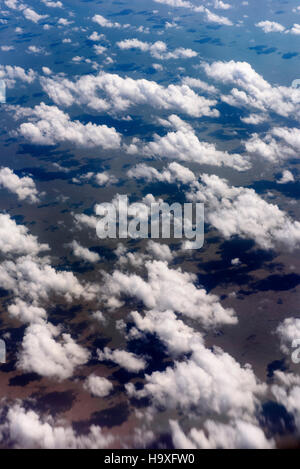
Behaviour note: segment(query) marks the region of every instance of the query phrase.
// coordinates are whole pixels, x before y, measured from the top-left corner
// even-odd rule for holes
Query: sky
[[[300,426],[300,255],[299,162],[300,142],[300,5],[297,1],[155,0],[108,1],[0,0],[0,339],[6,347],[6,362],[0,365],[0,448],[65,448],[272,449],[298,445]],[[153,203],[205,204],[205,245],[194,250],[185,239],[100,239],[96,232],[103,203],[117,206],[119,196],[126,196],[129,204],[144,204],[146,214]]]

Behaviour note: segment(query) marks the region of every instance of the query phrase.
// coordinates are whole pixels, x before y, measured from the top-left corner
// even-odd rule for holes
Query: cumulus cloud
[[[295,182],[295,179],[293,175],[289,170],[284,170],[286,171],[283,171],[282,177],[278,180],[277,181],[278,184],[286,184],[291,182]]]
[[[234,236],[238,236],[248,239],[252,239],[260,246],[265,249],[270,249],[276,247],[284,247],[292,250],[299,247],[300,239],[300,222],[294,221],[283,211],[276,205],[268,203],[264,200],[252,189],[230,186],[226,180],[222,179],[215,175],[202,175],[201,182],[197,188],[187,196],[191,199],[206,203],[206,211],[207,221],[218,230],[228,239]]]
[[[123,78],[120,75],[101,72],[97,76],[89,75],[83,76],[74,82],[64,78],[59,77],[51,78],[41,77],[41,83],[44,90],[57,105],[66,106],[70,106],[74,104],[84,105],[91,109],[98,111],[115,112],[123,112],[134,106],[141,105],[147,105],[156,109],[167,110],[175,110],[196,117],[206,116],[215,117],[219,117],[219,112],[213,108],[218,102],[212,99],[208,99],[197,94],[188,85],[176,85],[172,84],[165,87],[155,82],[144,79],[139,79],[135,80],[129,77]]]
[[[19,200],[27,200],[31,203],[36,203],[39,199],[39,195],[35,183],[32,178],[28,177],[28,176],[20,178],[9,168],[3,166],[0,170],[0,186],[7,189],[18,196]]]
[[[172,7],[181,8],[186,8],[191,10],[196,13],[203,13],[206,21],[223,25],[230,26],[234,24],[227,18],[223,16],[220,16],[214,13],[203,5],[197,6],[189,1],[183,0],[155,0],[156,3],[164,4]],[[230,5],[226,4],[221,1],[217,1],[213,4],[215,8],[219,8],[224,10],[230,8]]]
[[[143,153],[148,156],[175,159],[182,161],[192,162],[216,166],[226,166],[231,167],[239,171],[244,171],[252,167],[247,158],[237,154],[231,154],[226,151],[221,151],[216,148],[215,144],[202,141],[199,140],[194,131],[190,126],[181,125],[181,119],[179,123],[171,120],[177,130],[173,132],[168,132],[165,136],[154,135],[154,140],[142,147]],[[129,147],[128,151],[133,153],[141,151],[139,145],[136,145],[136,149],[133,147]]]
[[[174,446],[179,449],[262,449],[273,449],[275,446],[275,441],[267,439],[261,428],[255,424],[241,420],[237,420],[231,424],[222,424],[210,420],[205,422],[204,426],[204,430],[198,430],[194,428],[189,432],[188,436],[186,436],[177,421],[170,421],[170,424]]]
[[[0,251],[4,254],[8,254],[25,255],[23,254],[36,255],[43,251],[47,251],[50,247],[46,244],[39,244],[37,237],[31,235],[26,227],[22,225],[18,225],[8,214],[0,214]]]
[[[300,341],[300,319],[296,318],[287,318],[277,328],[276,332],[280,339],[281,347],[282,352],[289,356],[293,351],[293,341]]]
[[[191,49],[179,48],[175,49],[173,52],[169,52],[168,49],[167,44],[162,41],[158,41],[154,43],[150,43],[141,41],[137,39],[127,39],[117,43],[118,47],[123,50],[138,49],[144,52],[149,52],[153,58],[164,60],[175,59],[194,58],[199,54]]]
[[[262,21],[256,24],[256,26],[260,28],[266,33],[278,32],[282,32],[285,31],[285,27],[280,24],[279,23],[266,20],[267,21]]]
[[[6,86],[10,88],[14,86],[16,82],[16,80],[19,80],[27,84],[31,84],[36,78],[36,73],[31,69],[30,68],[27,72],[22,68],[23,67],[6,65],[7,66],[0,65],[0,79],[5,79]]]
[[[287,117],[300,118],[300,90],[291,87],[277,86],[273,86],[255,71],[249,63],[245,62],[237,62],[233,61],[223,62],[219,61],[203,65],[205,71],[208,76],[222,83],[235,86],[231,91],[229,95],[222,95],[221,99],[228,104],[236,107],[258,111],[265,114],[273,112],[283,117]]]
[[[17,298],[15,304],[11,304],[8,308],[8,312],[10,316],[24,323],[42,323],[47,317],[47,313],[45,309],[31,304],[29,304]]]
[[[98,14],[93,16],[92,21],[96,23],[102,27],[111,28],[120,28],[122,27],[120,23],[116,22],[111,22],[101,15]]]
[[[227,418],[234,419],[253,418],[259,405],[259,399],[266,391],[266,387],[258,381],[249,365],[243,367],[230,356],[218,348],[209,349],[200,343],[193,346],[193,351],[190,358],[182,361],[176,361],[173,367],[168,367],[164,372],[155,372],[150,375],[146,375],[146,381],[143,389],[137,390],[132,383],[126,385],[129,395],[141,398],[149,397],[155,406],[162,407],[166,409],[176,409],[187,412],[212,413]]]
[[[31,410],[27,410],[18,403],[10,406],[5,423],[0,426],[0,437],[2,442],[6,441],[15,448],[35,449],[39,448],[44,449],[100,449],[105,448],[113,443],[114,437],[110,435],[104,435],[101,428],[93,425],[87,435],[81,436],[76,434],[73,428],[62,422],[55,422],[53,418],[49,417],[43,418],[35,412]]]
[[[84,386],[84,388],[94,396],[97,397],[107,397],[111,392],[113,388],[113,385],[108,379],[96,376],[97,375],[90,375],[86,380]]]
[[[274,127],[263,136],[256,133],[252,135],[250,139],[245,142],[245,147],[248,153],[257,155],[272,163],[280,164],[286,160],[291,158],[295,159],[299,158],[300,142],[300,131],[298,128]]]
[[[20,257],[14,261],[10,260],[3,261],[0,267],[0,286],[5,289],[13,292],[17,296],[35,302],[42,301],[49,301],[49,297],[53,295],[61,297],[66,301],[70,302],[76,299],[86,299],[87,301],[95,299],[99,289],[93,284],[82,285],[72,272],[64,271],[57,271],[48,263],[48,259],[27,256],[25,257]]]
[[[55,106],[51,106],[41,103],[32,110],[31,115],[31,122],[22,123],[18,130],[21,135],[35,144],[44,145],[54,145],[58,143],[65,142],[74,144],[78,146],[89,147],[100,147],[104,149],[116,149],[120,147],[121,143],[121,136],[114,128],[110,128],[105,125],[97,125],[90,123],[85,125],[77,121],[71,121],[69,115],[65,113]],[[28,110],[23,112],[28,115]]]
[[[145,360],[139,357],[132,353],[128,352],[124,350],[119,350],[117,349],[113,351],[105,347],[103,351],[97,350],[98,357],[100,361],[111,361],[115,363],[129,372],[134,373],[138,373],[146,368],[147,364]]]
[[[150,182],[157,181],[171,183],[179,182],[183,184],[187,184],[191,183],[196,180],[196,178],[193,172],[187,168],[175,162],[173,162],[161,171],[158,170],[145,164],[139,164],[127,172],[128,178],[143,179]]]
[[[89,352],[82,347],[76,344],[69,334],[62,333],[61,328],[48,323],[44,322],[40,324],[32,324],[26,329],[21,348],[17,364],[18,368],[26,372],[34,372],[42,376],[63,380],[72,376],[75,368],[86,363],[89,358]]]
[[[95,252],[90,251],[89,249],[82,246],[76,241],[74,240],[71,244],[72,249],[75,256],[87,262],[94,263],[96,263],[100,261],[100,255]]]
[[[111,275],[106,276],[104,288],[108,299],[112,296],[119,297],[122,295],[135,298],[143,302],[146,308],[161,311],[171,310],[200,321],[206,326],[212,326],[218,324],[236,324],[237,320],[235,316],[235,312],[231,309],[226,309],[222,307],[217,296],[209,294],[203,289],[196,286],[196,278],[193,274],[182,272],[181,269],[174,270],[169,268],[166,262],[158,261],[148,261],[145,266],[147,271],[147,281],[137,275],[126,274],[117,270]]]
[[[26,19],[31,21],[35,23],[38,23],[40,20],[45,19],[49,16],[47,15],[40,15],[30,8],[25,8],[23,11],[23,13]]]
[[[90,172],[79,177],[75,178],[73,178],[73,182],[76,183],[84,183],[90,181],[91,181],[95,184],[100,187],[103,187],[116,184],[118,183],[118,179],[112,174],[107,171],[105,171],[100,173],[96,173]]]

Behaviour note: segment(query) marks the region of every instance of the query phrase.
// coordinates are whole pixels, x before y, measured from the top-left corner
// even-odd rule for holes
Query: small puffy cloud
[[[291,182],[295,182],[295,179],[293,175],[289,170],[285,170],[282,175],[281,179],[277,180],[277,183],[280,184],[286,184]]]
[[[82,347],[76,344],[69,334],[62,333],[60,327],[56,327],[49,323],[44,322],[40,324],[32,324],[26,329],[21,348],[17,364],[18,368],[26,372],[34,372],[42,376],[63,380],[72,376],[75,368],[86,363],[89,358],[89,352]]]
[[[111,361],[115,363],[126,370],[131,373],[138,373],[146,368],[147,364],[145,360],[139,357],[132,353],[122,350],[117,349],[113,351],[105,347],[103,351],[97,350],[98,357],[100,361]]]
[[[127,172],[128,178],[143,179],[150,182],[157,181],[171,183],[179,182],[183,184],[188,184],[194,182],[196,178],[193,172],[187,168],[175,162],[173,162],[161,171],[158,170],[145,164],[139,164]]]
[[[30,69],[26,72],[22,67],[6,65],[7,66],[0,65],[0,79],[4,79],[7,87],[13,87],[15,84],[16,80],[19,80],[27,84],[31,84],[36,78],[36,73],[31,69]]]
[[[26,227],[22,225],[18,225],[8,214],[0,214],[0,251],[4,254],[10,254],[21,255],[28,254],[33,256],[39,254],[40,252],[49,250],[49,246],[46,244],[39,244],[37,237],[31,235]]]
[[[268,21],[268,20],[266,21],[262,21],[256,24],[256,26],[260,28],[266,33],[279,32],[283,32],[285,31],[285,27],[280,24],[276,22]]]
[[[291,355],[293,351],[293,342],[297,340],[300,344],[300,318],[287,318],[277,328],[276,332],[280,339],[281,347],[282,352],[287,355]]]
[[[31,21],[35,23],[38,23],[40,20],[45,19],[49,16],[47,15],[40,15],[30,8],[25,8],[23,11],[23,13],[26,19]]]
[[[281,246],[292,250],[300,246],[300,222],[294,221],[283,211],[276,205],[270,204],[264,200],[252,189],[230,186],[226,180],[222,179],[215,175],[210,175],[204,174],[201,179],[202,181],[196,190],[197,184],[195,184],[195,189],[187,196],[192,200],[206,203],[206,216],[209,223],[222,233],[223,236],[228,239],[234,236],[239,236],[246,239],[252,239],[260,246],[265,249],[270,249]]]
[[[65,142],[84,147],[100,147],[104,149],[116,149],[120,147],[121,143],[121,136],[114,128],[110,128],[105,125],[97,125],[90,123],[85,125],[77,121],[71,121],[69,115],[65,113],[55,106],[50,106],[42,103],[31,110],[31,122],[21,124],[18,131],[25,138],[35,144],[42,145],[54,145]],[[28,110],[25,111],[28,115]]]
[[[151,56],[157,59],[163,60],[192,58],[197,57],[198,53],[190,49],[178,48],[171,52],[169,52],[166,43],[159,41],[152,43],[144,42],[137,39],[127,39],[117,43],[118,47],[123,50],[138,49],[144,52],[150,52]]]
[[[94,263],[96,263],[100,261],[100,255],[96,253],[89,250],[89,249],[82,246],[76,241],[74,240],[71,244],[72,249],[74,256],[75,256],[87,262]]]
[[[6,167],[2,167],[0,170],[0,187],[2,187],[17,195],[19,200],[27,200],[31,203],[36,203],[39,199],[39,195],[35,183],[32,178],[28,177],[29,176],[20,178],[10,169]]]
[[[92,21],[96,23],[102,27],[111,28],[120,28],[122,27],[120,23],[115,22],[111,22],[101,15],[97,15],[99,14],[93,16]]]
[[[84,388],[94,396],[97,397],[107,397],[111,392],[113,388],[113,385],[108,379],[96,376],[97,375],[90,375],[86,380],[84,384]]]
[[[32,304],[28,304],[18,298],[14,304],[8,306],[8,312],[11,317],[20,321],[23,323],[43,323],[44,320],[47,319],[47,313],[45,309]]]

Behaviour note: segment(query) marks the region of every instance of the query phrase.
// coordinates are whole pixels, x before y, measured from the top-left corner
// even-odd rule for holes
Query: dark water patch
[[[270,47],[263,45],[256,45],[258,46],[249,47],[249,50],[254,50],[257,54],[258,55],[268,55],[273,53],[277,51],[277,48],[275,47]]]

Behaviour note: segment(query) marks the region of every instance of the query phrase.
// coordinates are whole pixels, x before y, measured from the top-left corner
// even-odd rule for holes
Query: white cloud
[[[100,361],[111,361],[115,363],[129,372],[138,373],[146,368],[146,361],[142,358],[139,357],[132,353],[128,352],[124,350],[119,350],[117,349],[113,351],[105,347],[103,351],[97,350],[98,357]]]
[[[276,22],[268,21],[268,20],[266,21],[262,21],[256,24],[256,26],[260,28],[266,33],[279,32],[283,32],[285,31],[285,27],[280,24]]]
[[[46,244],[39,244],[37,237],[30,235],[27,228],[25,226],[19,225],[7,214],[0,214],[0,251],[5,254],[13,254],[20,255],[29,254],[34,256],[43,251],[49,250],[49,246]]]
[[[277,180],[277,183],[280,184],[286,184],[291,182],[295,182],[295,179],[293,175],[289,170],[284,170],[281,179]]]
[[[245,171],[251,167],[249,161],[244,157],[238,154],[231,154],[226,151],[219,151],[214,144],[199,140],[193,129],[188,126],[181,125],[181,122],[177,122],[172,119],[172,123],[177,130],[174,132],[170,132],[164,136],[154,135],[154,141],[147,144],[142,148],[143,153],[148,156],[175,159],[182,161],[192,162],[216,166],[226,166],[231,167],[239,171]],[[129,152],[139,152],[141,151],[138,145],[136,145],[136,151],[133,147],[129,147]]]
[[[201,321],[204,325],[209,327],[218,324],[236,324],[237,320],[235,316],[235,312],[231,309],[224,309],[215,295],[207,294],[205,290],[195,286],[196,278],[193,274],[183,272],[179,269],[175,270],[169,269],[167,263],[159,261],[148,261],[145,265],[147,272],[147,281],[137,275],[127,275],[119,271],[114,271],[112,275],[107,275],[105,281],[104,290],[108,299],[112,296],[117,298],[121,295],[126,295],[137,299],[143,302],[146,308],[161,311],[171,310],[182,314],[188,317]]]
[[[31,304],[31,305],[17,298],[15,303],[8,306],[8,312],[10,316],[24,323],[42,323],[47,317],[47,313],[45,309]]]
[[[191,58],[195,57],[199,54],[191,49],[177,48],[173,52],[169,52],[166,43],[159,41],[152,43],[144,42],[137,39],[127,39],[117,43],[118,47],[123,50],[138,49],[144,52],[150,52],[151,56],[157,59],[163,60]]]
[[[281,347],[282,352],[286,354],[287,356],[292,355],[293,351],[294,351],[293,346],[293,342],[296,340],[300,340],[300,318],[287,318],[277,328],[276,332],[280,339]]]
[[[116,149],[120,147],[121,141],[121,136],[114,128],[110,128],[105,125],[97,125],[90,123],[85,125],[77,121],[71,121],[69,115],[65,113],[55,106],[50,106],[42,103],[31,110],[31,122],[21,124],[19,128],[19,133],[25,138],[35,144],[44,145],[54,145],[62,142],[66,142],[85,147],[100,147],[104,149]],[[28,115],[28,109],[25,113]]]
[[[93,16],[92,21],[96,23],[102,27],[113,28],[120,28],[122,27],[120,23],[114,22],[112,22],[108,20],[104,17],[98,14]]]
[[[111,392],[113,388],[113,384],[108,380],[105,378],[99,377],[94,375],[90,375],[85,382],[84,387],[84,388],[94,396],[99,397],[107,397]]]
[[[158,170],[145,164],[139,164],[127,172],[127,176],[130,178],[140,179],[144,179],[148,181],[157,181],[170,183],[179,182],[186,184],[191,183],[196,180],[196,178],[193,172],[187,168],[175,162],[173,162],[161,171]]]
[[[32,203],[38,202],[39,196],[35,183],[32,178],[28,177],[28,176],[20,178],[10,169],[6,167],[2,167],[0,170],[0,187],[3,187],[7,189],[11,192],[16,194],[20,200],[27,200]]]
[[[71,244],[72,249],[75,256],[78,257],[87,262],[94,263],[96,263],[100,261],[100,255],[96,253],[89,250],[89,249],[82,246],[76,241],[74,240]]]
[[[26,410],[18,403],[10,407],[5,422],[0,428],[0,434],[1,440],[8,438],[14,448],[31,449],[35,449],[39,448],[46,449],[98,449],[105,448],[113,443],[114,439],[111,435],[104,435],[101,428],[93,425],[90,429],[89,435],[81,436],[77,435],[72,428],[61,421],[57,423],[50,417],[42,418],[35,412],[30,410]]]
[[[227,103],[233,106],[258,111],[264,114],[273,112],[283,117],[287,117],[300,118],[300,90],[290,87],[276,86],[272,86],[252,68],[250,64],[246,62],[237,62],[233,61],[225,62],[218,61],[211,64],[204,64],[204,70],[208,76],[222,83],[235,86],[231,91],[229,95],[222,95],[222,100]]]
[[[279,164],[290,158],[296,159],[299,158],[300,142],[300,131],[298,128],[274,127],[263,136],[256,133],[252,135],[250,139],[245,142],[245,147],[248,153],[257,155],[269,161],[269,162]]]
[[[235,235],[248,239],[252,239],[260,246],[265,249],[270,249],[276,247],[284,247],[292,250],[296,248],[300,245],[300,222],[294,221],[283,211],[281,211],[277,205],[267,203],[252,189],[229,186],[227,181],[215,175],[202,175],[202,182],[194,193],[189,194],[189,199],[200,201],[206,203],[206,211],[207,221],[218,230],[228,239]]]
[[[63,380],[72,376],[75,368],[86,363],[90,357],[88,351],[75,343],[69,334],[62,333],[60,327],[56,327],[49,323],[44,322],[40,324],[32,324],[26,329],[18,359],[18,368],[26,372],[34,372],[42,376]]]
[[[49,16],[47,15],[40,15],[30,8],[25,8],[23,11],[23,13],[26,19],[31,21],[35,23],[38,23],[40,20],[45,19]]]
[[[177,449],[228,449],[273,449],[275,446],[275,442],[266,438],[261,428],[252,423],[240,420],[236,420],[231,425],[227,425],[208,420],[204,425],[204,430],[198,430],[194,428],[190,431],[188,436],[185,435],[179,425],[177,421],[170,421],[170,423],[174,445]]]
[[[176,110],[195,117],[207,116],[218,117],[220,113],[215,109],[211,109],[218,103],[214,100],[205,98],[196,94],[188,85],[170,85],[165,87],[155,82],[144,79],[135,80],[129,77],[123,78],[121,76],[100,72],[97,76],[89,75],[83,76],[74,82],[57,76],[55,79],[41,77],[41,83],[44,90],[57,105],[66,106],[70,106],[76,103],[87,107],[94,110],[101,111],[123,112],[133,106],[142,105],[148,105],[156,109],[172,110]]]
[[[193,346],[193,351],[191,357],[183,361],[176,361],[174,367],[168,367],[164,372],[155,372],[150,375],[146,375],[146,382],[143,389],[137,391],[132,383],[125,385],[129,394],[140,398],[149,397],[155,406],[173,410],[177,409],[185,412],[192,412],[192,414],[213,413],[220,416],[233,419],[254,418],[259,402],[258,398],[266,392],[266,386],[259,383],[249,365],[243,367],[230,356],[218,348],[211,350],[200,343]]]

